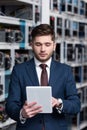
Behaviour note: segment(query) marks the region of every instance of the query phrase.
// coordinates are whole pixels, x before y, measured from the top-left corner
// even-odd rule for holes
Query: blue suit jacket
[[[62,64],[56,61],[52,60],[50,71],[50,74],[49,85],[52,86],[52,96],[56,98],[61,98],[63,101],[63,109],[61,114],[58,113],[54,107],[53,112],[52,114],[39,114],[32,118],[26,120],[25,124],[21,124],[19,117],[20,110],[22,107],[26,99],[26,86],[38,86],[39,84],[37,75],[35,67],[34,59],[31,59],[30,61],[14,66],[11,77],[11,80],[9,88],[9,94],[6,105],[6,110],[9,116],[13,119],[17,121],[17,130],[33,130],[37,129],[38,130],[42,130],[43,123],[44,121],[45,126],[45,130],[67,130],[68,122],[66,117],[69,115],[77,114],[80,110],[80,103],[77,93],[75,82],[72,74],[71,67],[67,66],[69,65]]]

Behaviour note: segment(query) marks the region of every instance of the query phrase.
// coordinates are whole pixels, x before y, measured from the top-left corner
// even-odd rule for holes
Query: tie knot
[[[47,65],[45,64],[40,64],[40,66],[42,69],[46,69]]]

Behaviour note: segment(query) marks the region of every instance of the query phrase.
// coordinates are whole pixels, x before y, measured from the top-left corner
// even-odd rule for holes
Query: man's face
[[[54,50],[55,50],[56,45],[55,44],[52,40],[51,36],[49,35],[47,36],[37,36],[34,40],[32,44],[32,48],[34,52],[35,57],[40,61],[42,62],[46,62],[52,55]]]

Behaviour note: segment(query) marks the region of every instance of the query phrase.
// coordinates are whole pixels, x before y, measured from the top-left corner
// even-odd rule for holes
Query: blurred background
[[[5,105],[6,99],[8,95],[8,92],[10,77],[12,69],[15,64],[19,64],[28,60],[32,58],[33,54],[30,43],[31,41],[31,36],[30,36],[32,28],[41,23],[46,23],[50,24],[53,28],[55,32],[56,38],[56,45],[57,43],[56,50],[53,56],[54,59],[63,63],[65,63],[71,66],[76,83],[76,86],[78,90],[78,94],[81,102],[81,111],[78,115],[74,116],[72,121],[70,121],[70,123],[69,130],[87,130],[87,0],[2,0],[4,1],[0,1],[0,130],[15,130],[16,122],[8,117],[8,116],[5,111]]]

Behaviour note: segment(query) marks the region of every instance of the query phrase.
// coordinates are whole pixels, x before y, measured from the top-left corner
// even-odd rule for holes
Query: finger
[[[31,114],[34,113],[32,114],[37,113],[39,113],[37,112],[43,108],[40,106],[35,106],[37,105],[33,106],[29,109],[28,110],[30,111],[27,111]]]
[[[41,110],[43,109],[38,109],[36,110],[32,111],[31,110],[30,115],[35,115],[43,111]]]
[[[36,106],[36,105],[32,107],[31,110],[31,111],[35,111],[43,108],[41,107],[43,106]]]
[[[31,108],[38,103],[34,102],[30,103],[25,102],[24,106],[23,107],[24,110],[30,109]]]
[[[36,103],[37,102],[33,102],[29,104],[28,105],[27,101],[25,101],[25,105],[24,103],[22,110],[22,113],[24,117],[28,117],[28,113],[31,112],[33,107]]]
[[[42,107],[40,106],[34,105],[30,106],[32,105],[28,106],[28,108],[26,108],[25,113],[26,116],[29,117],[32,115],[36,115],[38,113],[42,111]]]
[[[28,104],[29,109],[30,108],[37,104],[37,102],[32,102]]]
[[[58,100],[57,99],[52,97],[52,107],[56,106],[58,104]]]
[[[42,112],[42,108],[41,107],[37,107],[37,108],[33,110],[32,108],[32,111],[29,112],[29,118],[30,118],[36,115],[41,112]]]

